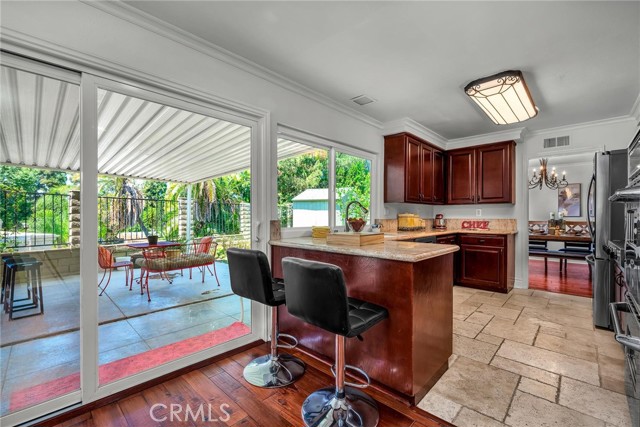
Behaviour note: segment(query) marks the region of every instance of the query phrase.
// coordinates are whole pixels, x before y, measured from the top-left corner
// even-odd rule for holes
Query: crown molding
[[[379,129],[383,127],[381,122],[361,112],[346,106],[325,95],[320,93],[251,61],[184,30],[157,18],[118,0],[106,1],[77,0],[82,3],[166,38],[260,78],[285,89],[324,105],[332,109]]]
[[[408,118],[404,118],[392,121],[383,123],[383,135],[390,135],[404,132],[408,132],[433,144],[443,149],[448,149],[448,140],[437,133],[415,121],[415,120]]]
[[[638,124],[640,124],[640,92],[634,103],[630,112],[629,116],[635,119]]]
[[[529,131],[527,137],[551,134],[556,134],[562,132],[570,132],[575,130],[588,128],[596,126],[611,125],[632,121],[635,119],[631,116],[621,116],[617,117],[586,122],[544,129],[539,130]]]
[[[35,59],[74,71],[83,72],[100,76],[112,80],[116,75],[120,82],[131,85],[142,84],[149,84],[164,88],[177,94],[185,94],[194,99],[216,104],[245,115],[249,114],[256,118],[269,117],[269,111],[258,107],[222,97],[205,89],[188,86],[153,75],[129,66],[86,53],[81,52],[4,27],[0,27],[0,38],[2,42],[2,48],[4,52],[16,54]]]
[[[447,142],[447,149],[451,149],[462,148],[470,146],[486,144],[502,141],[506,141],[513,140],[519,143],[522,139],[526,128],[517,128],[508,130],[460,138],[452,139]]]

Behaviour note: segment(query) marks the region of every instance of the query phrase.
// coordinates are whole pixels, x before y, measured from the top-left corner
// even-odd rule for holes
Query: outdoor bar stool
[[[278,306],[285,304],[285,290],[281,281],[274,280],[271,275],[268,261],[266,255],[261,251],[231,248],[227,252],[231,287],[234,293],[240,296],[269,306],[271,311],[271,333],[270,354],[259,357],[250,362],[244,369],[244,377],[247,382],[259,387],[272,388],[286,386],[294,382],[302,376],[305,370],[305,365],[303,361],[289,354],[278,354],[278,347],[291,349],[296,347],[298,343],[297,339],[290,335],[279,334],[278,327]],[[278,345],[278,338],[288,338],[293,344]]]
[[[7,276],[5,278],[5,293],[4,306],[5,312],[9,312],[9,320],[13,320],[15,312],[40,308],[39,312],[18,317],[19,318],[30,317],[36,315],[40,315],[44,312],[42,287],[40,267],[43,263],[31,257],[21,257],[17,256],[10,259],[5,260],[5,264]],[[25,273],[27,290],[27,298],[16,299],[16,274],[21,271]],[[15,305],[16,301],[23,303]],[[21,302],[27,300],[28,302]]]
[[[3,305],[10,288],[6,285],[9,283],[10,273],[7,263],[18,259],[25,261],[36,261],[36,259],[32,257],[28,256],[24,256],[19,254],[12,254],[10,255],[2,255],[1,259],[3,264],[2,283],[2,291],[0,294],[0,303]],[[16,301],[26,300],[31,298],[31,290],[30,285],[27,289],[27,298],[21,299]],[[7,311],[6,308],[5,306],[5,311]]]
[[[370,379],[362,369],[345,364],[345,338],[357,337],[362,340],[361,334],[388,317],[388,311],[383,307],[348,297],[343,272],[338,266],[296,258],[286,257],[282,261],[287,293],[287,308],[290,314],[308,323],[335,334],[335,365],[330,368],[335,377],[335,387],[328,387],[316,391],[307,397],[302,406],[302,417],[306,426],[347,426],[376,427],[380,418],[376,402],[369,395],[357,389],[366,388],[370,383]],[[345,381],[345,368],[356,371],[366,379],[366,383],[351,383]]]

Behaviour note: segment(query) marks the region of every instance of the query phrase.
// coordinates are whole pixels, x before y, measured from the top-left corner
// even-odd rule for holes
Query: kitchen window
[[[365,219],[369,225],[374,218],[370,210],[373,205],[372,198],[373,166],[375,162],[375,155],[329,140],[290,129],[281,127],[277,143],[277,213],[283,229],[299,229],[306,230],[313,226],[329,226],[333,229],[340,229],[344,227],[347,203],[354,201],[359,202],[352,205],[348,216]]]

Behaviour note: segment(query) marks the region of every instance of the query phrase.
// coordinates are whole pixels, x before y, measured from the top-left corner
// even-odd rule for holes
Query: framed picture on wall
[[[574,184],[568,184],[566,187],[558,189],[558,213],[562,213],[564,217],[581,217],[581,183],[576,183]]]

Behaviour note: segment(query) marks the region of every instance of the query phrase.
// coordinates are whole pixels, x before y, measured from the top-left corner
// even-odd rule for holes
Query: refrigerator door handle
[[[595,210],[595,201],[592,201],[592,190],[594,187],[596,179],[595,174],[594,174],[591,179],[588,190],[587,209],[587,223],[589,231],[591,235],[592,243],[595,244],[595,226],[592,222],[592,218],[590,214],[590,210],[589,207],[593,205],[591,205],[592,202]],[[593,218],[593,219],[595,223],[595,218]]]

